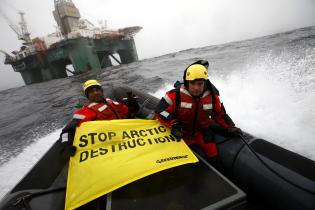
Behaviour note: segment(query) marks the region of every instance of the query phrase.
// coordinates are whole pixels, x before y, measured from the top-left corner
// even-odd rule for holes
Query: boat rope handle
[[[259,156],[250,145],[251,144],[248,144],[243,136],[244,135],[239,134],[239,136],[244,143],[255,156],[264,166],[276,175],[278,176],[288,183],[296,187],[313,195],[315,195],[315,192],[305,188],[295,183],[290,180],[289,180],[282,175],[280,174],[271,167],[263,160],[259,157]]]

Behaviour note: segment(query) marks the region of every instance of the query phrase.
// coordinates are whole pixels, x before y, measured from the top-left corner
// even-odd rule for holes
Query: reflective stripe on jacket
[[[201,129],[205,129],[210,127],[211,123],[211,119],[215,120],[215,121],[224,128],[232,127],[222,118],[226,114],[222,109],[220,100],[218,95],[215,95],[215,104],[212,103],[212,96],[209,90],[205,91],[201,97],[195,97],[191,96],[187,89],[183,86],[179,89],[174,89],[166,93],[166,94],[160,101],[155,111],[155,113],[159,121],[169,127],[176,122],[180,123],[183,127],[183,132],[184,138],[189,136],[193,136],[195,132],[199,132]],[[180,103],[177,105],[176,96],[176,91],[180,91]]]
[[[102,103],[98,103],[92,102],[83,107],[75,112],[73,116],[73,119],[77,119],[82,120],[80,124],[83,122],[97,120],[105,120],[122,119],[126,119],[128,116],[128,107],[123,104],[119,102],[114,101],[110,99],[106,99],[106,102]]]

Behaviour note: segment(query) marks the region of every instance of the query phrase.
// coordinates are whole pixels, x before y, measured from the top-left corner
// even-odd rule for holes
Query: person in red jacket
[[[209,159],[216,157],[218,153],[216,145],[213,139],[211,129],[213,122],[213,120],[230,134],[237,135],[241,133],[241,129],[237,128],[231,119],[226,113],[223,105],[220,101],[218,92],[208,79],[207,68],[203,65],[198,63],[194,63],[185,70],[183,78],[185,84],[178,85],[177,88],[167,92],[165,96],[161,99],[155,111],[155,114],[158,120],[163,124],[171,128],[171,132],[179,141],[182,137],[189,146],[198,145],[203,150]]]
[[[84,106],[75,112],[72,119],[63,129],[60,135],[62,140],[62,134],[68,133],[68,140],[65,144],[65,149],[69,154],[73,156],[75,154],[76,148],[72,145],[74,137],[76,127],[80,126],[84,122],[98,120],[110,120],[119,119],[134,118],[135,114],[139,109],[138,103],[131,93],[127,93],[128,97],[125,103],[117,102],[108,98],[104,98],[103,91],[101,85],[98,81],[94,80],[87,80],[83,85],[83,90],[89,102]]]
[[[129,117],[130,113],[127,106],[123,103],[114,101],[108,98],[104,98],[103,94],[103,90],[99,82],[95,80],[89,80],[84,83],[83,88],[84,92],[86,96],[89,101],[89,103],[78,110],[74,113],[73,118],[75,120],[79,120],[80,122],[78,126],[82,123],[87,121],[102,120],[125,119]]]

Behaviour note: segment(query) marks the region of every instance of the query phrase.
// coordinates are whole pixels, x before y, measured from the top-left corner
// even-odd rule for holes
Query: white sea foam
[[[283,55],[273,59],[267,56],[250,65],[240,73],[228,75],[226,79],[218,78],[214,81],[218,86],[221,92],[223,101],[231,116],[241,128],[257,136],[265,139],[309,158],[315,160],[315,143],[314,139],[315,135],[315,110],[314,106],[315,100],[315,92],[314,85],[315,73],[312,66],[308,66],[309,60],[311,56],[306,56],[305,59],[293,60],[286,60],[287,56]]]
[[[57,130],[41,138],[36,142],[31,144],[27,147],[17,156],[13,158],[9,161],[3,164],[0,169],[0,178],[1,182],[0,193],[0,199],[17,184],[18,181],[26,175],[26,174],[34,165],[48,150],[59,137],[61,130]]]
[[[246,66],[241,72],[237,71],[228,75],[211,76],[212,81],[220,91],[221,98],[227,111],[231,117],[240,128],[260,138],[263,138],[273,143],[309,158],[315,160],[315,102],[315,73],[314,66],[310,65],[314,59],[315,53],[314,51],[307,51],[304,58],[295,59],[292,55],[284,54],[274,58],[269,54]],[[166,84],[160,90],[152,94],[158,97],[162,97],[166,91],[172,89],[172,84]]]

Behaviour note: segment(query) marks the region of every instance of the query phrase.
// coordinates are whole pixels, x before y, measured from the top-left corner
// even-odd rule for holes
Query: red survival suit
[[[183,138],[185,142],[189,145],[196,144],[200,146],[206,153],[208,157],[213,157],[217,156],[217,151],[216,144],[210,141],[211,142],[206,143],[204,137],[202,133],[202,129],[209,129],[211,126],[211,119],[215,120],[219,125],[226,129],[233,126],[223,118],[226,114],[224,109],[222,109],[220,100],[218,95],[212,95],[210,91],[206,90],[201,97],[193,97],[182,84],[181,87],[167,92],[165,96],[161,99],[155,111],[155,114],[160,122],[169,127],[171,127],[174,123],[178,123],[182,126],[183,130]],[[213,104],[213,96],[215,100],[215,104]]]
[[[126,119],[127,118],[129,113],[128,111],[128,107],[125,105],[119,102],[114,101],[110,99],[106,98],[104,102],[98,103],[92,102],[84,106],[80,109],[75,112],[73,116],[74,121],[75,120],[80,120],[80,124],[87,121],[100,120]]]

